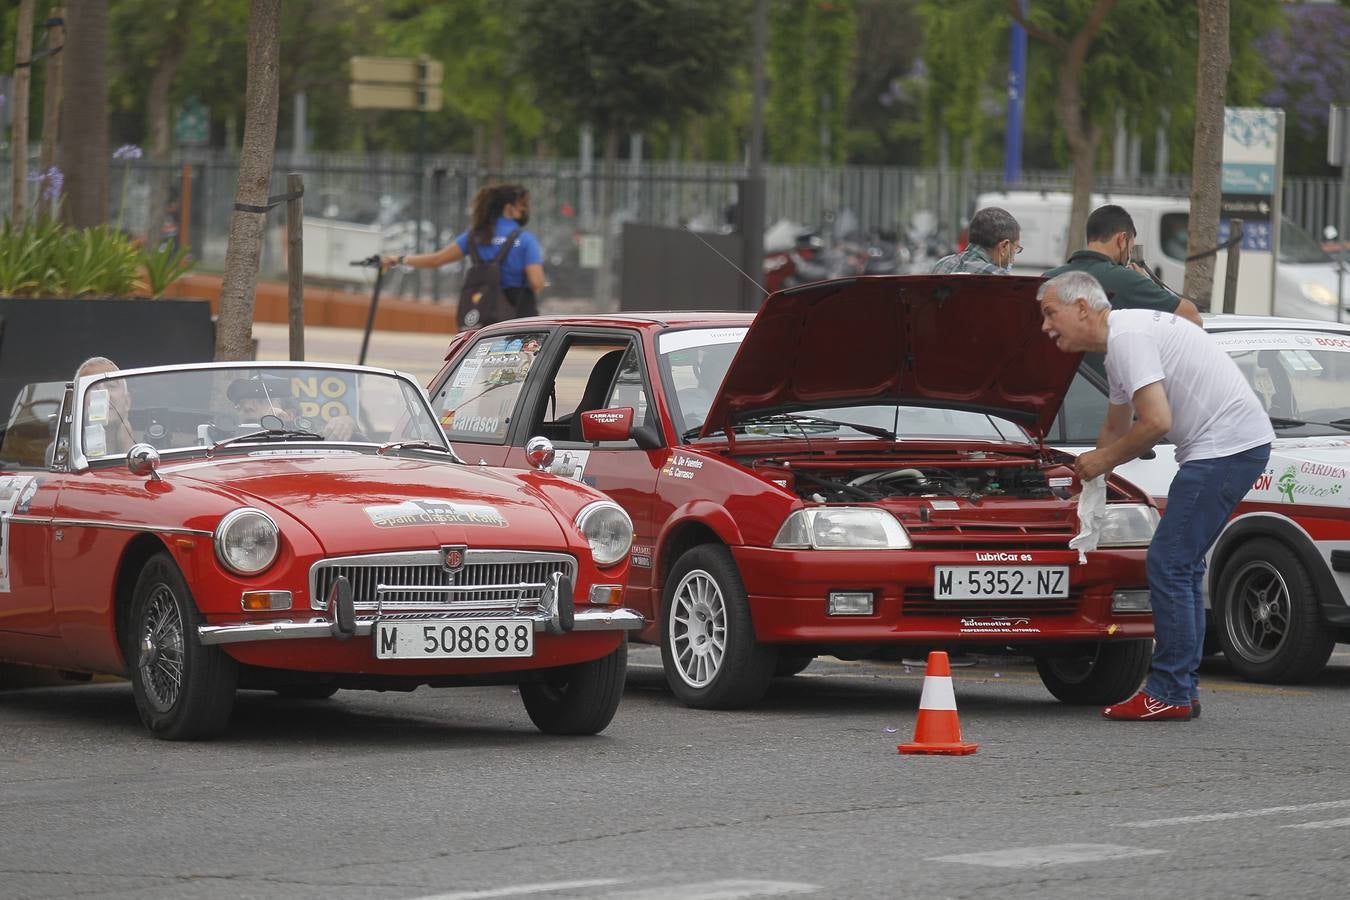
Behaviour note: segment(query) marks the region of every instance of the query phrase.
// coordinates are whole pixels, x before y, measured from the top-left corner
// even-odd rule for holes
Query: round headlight
[[[622,508],[610,501],[598,501],[583,508],[576,518],[577,528],[588,541],[596,565],[608,566],[619,562],[628,554],[633,536],[633,528],[630,518]]]
[[[279,530],[273,519],[258,509],[242,508],[232,511],[223,518],[215,531],[214,542],[216,556],[223,566],[236,574],[248,576],[260,574],[274,563],[279,551]]]

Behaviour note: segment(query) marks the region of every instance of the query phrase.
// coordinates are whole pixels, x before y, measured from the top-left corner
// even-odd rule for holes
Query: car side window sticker
[[[494,443],[504,442],[520,399],[524,382],[550,335],[546,332],[530,332],[502,337],[483,338],[474,344],[432,399],[436,414],[444,432],[450,439]]]

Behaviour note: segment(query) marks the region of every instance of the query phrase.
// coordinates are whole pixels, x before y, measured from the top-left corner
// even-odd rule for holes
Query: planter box
[[[0,298],[0,413],[5,419],[21,386],[33,382],[70,380],[79,364],[91,356],[106,356],[124,368],[211,360],[214,355],[214,327],[208,302],[197,299],[120,299]]]

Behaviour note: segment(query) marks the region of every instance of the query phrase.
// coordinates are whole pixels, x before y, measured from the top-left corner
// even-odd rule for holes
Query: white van
[[[1337,285],[1336,263],[1308,233],[1286,218],[1281,218],[1279,254],[1275,270],[1274,315],[1336,321]],[[1137,230],[1137,241],[1147,265],[1174,291],[1183,290],[1189,216],[1189,198],[1128,195],[1092,195],[1091,208],[1117,202],[1131,214]],[[1067,260],[1066,242],[1072,195],[1063,192],[1011,191],[980,194],[975,207],[997,206],[1008,210],[1020,223],[1023,253],[1016,258],[1014,271],[1019,274],[1038,274]],[[1213,307],[1217,312],[1223,297],[1224,267],[1220,264],[1215,275]],[[1346,274],[1345,321],[1350,321],[1350,271]],[[1244,274],[1240,265],[1239,282]]]

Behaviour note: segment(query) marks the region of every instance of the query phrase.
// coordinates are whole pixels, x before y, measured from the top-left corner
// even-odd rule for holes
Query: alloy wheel
[[[1234,580],[1233,601],[1229,611],[1227,627],[1234,645],[1245,659],[1257,663],[1269,661],[1277,654],[1287,637],[1290,629],[1291,607],[1289,588],[1280,572],[1273,566],[1263,561],[1251,561],[1239,570]]]
[[[677,668],[682,679],[692,687],[701,688],[711,683],[719,671],[726,653],[727,610],[721,587],[713,576],[704,570],[696,569],[685,575],[674,590],[669,628],[669,638]]]

